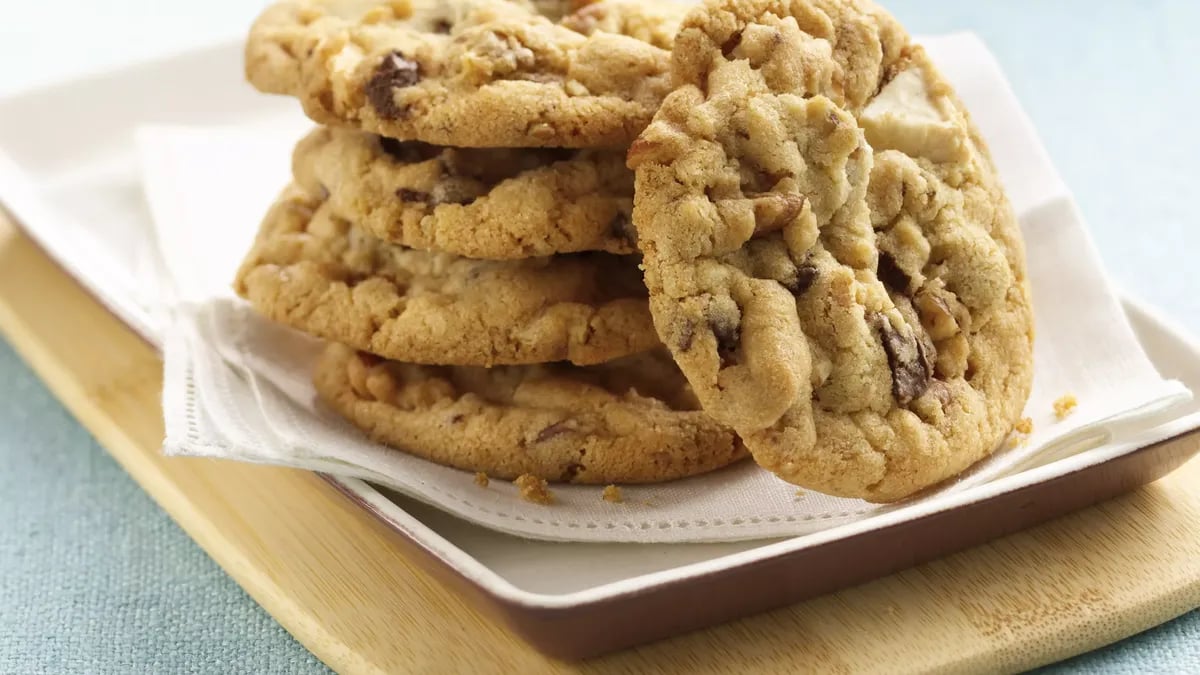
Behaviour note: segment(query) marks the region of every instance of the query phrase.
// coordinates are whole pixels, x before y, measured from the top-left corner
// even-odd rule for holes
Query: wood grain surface
[[[1200,462],[1195,461],[1149,488],[1022,533],[883,579],[802,604],[580,664],[556,663],[535,652],[403,557],[395,535],[309,472],[209,460],[162,457],[161,364],[157,353],[121,324],[0,215],[0,330],[69,409],[178,524],[256,600],[313,653],[338,672],[644,672],[858,672],[1013,671],[1055,661],[1126,637],[1200,606]]]

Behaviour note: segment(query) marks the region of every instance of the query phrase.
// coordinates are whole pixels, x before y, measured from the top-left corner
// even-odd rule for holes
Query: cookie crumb
[[[478,487],[484,488],[488,487],[489,483],[489,479],[488,475],[484,472],[477,472],[474,477],[474,482]]]
[[[611,503],[623,503],[623,496],[619,487],[615,485],[608,485],[603,489],[602,498],[605,501]]]
[[[1078,404],[1076,397],[1072,394],[1066,394],[1055,401],[1053,405],[1054,412],[1058,420],[1063,420],[1073,413]]]
[[[795,491],[795,497],[797,498],[801,498],[805,496],[806,494],[805,490],[799,489]]]
[[[1024,446],[1028,444],[1028,435],[1032,433],[1033,429],[1033,423],[1031,418],[1025,417],[1018,421],[1014,426],[1012,433],[1007,442],[1007,447],[1011,449]]]
[[[514,485],[518,488],[521,499],[533,503],[545,505],[553,504],[555,500],[553,495],[549,488],[546,480],[537,477],[531,474],[523,474],[513,481]]]

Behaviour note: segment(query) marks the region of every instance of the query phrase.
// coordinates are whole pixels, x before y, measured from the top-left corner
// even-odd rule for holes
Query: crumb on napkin
[[[474,478],[474,482],[477,486],[482,487],[488,487],[489,483],[489,479],[488,475],[484,472],[476,472]]]
[[[1058,420],[1063,420],[1073,413],[1078,404],[1076,397],[1072,394],[1066,394],[1055,401],[1053,405],[1054,412]]]
[[[533,503],[547,505],[555,503],[554,496],[548,487],[547,481],[530,474],[523,474],[513,481],[514,485],[518,488],[521,499]]]
[[[605,501],[611,503],[623,503],[623,496],[619,487],[615,485],[608,485],[603,489],[602,498]]]
[[[1031,418],[1025,417],[1018,421],[1015,425],[1007,443],[1007,447],[1014,448],[1028,444],[1028,436],[1033,432],[1033,423]]]

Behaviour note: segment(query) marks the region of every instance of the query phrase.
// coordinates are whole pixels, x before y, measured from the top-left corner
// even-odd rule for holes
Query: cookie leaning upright
[[[478,147],[599,147],[626,145],[643,129],[669,88],[669,46],[682,9],[673,2],[649,4],[625,0],[600,0],[556,21],[536,13],[529,4],[494,0],[285,0],[267,9],[253,25],[246,47],[246,75],[260,91],[297,96],[309,116],[323,124],[351,126],[394,138],[446,145]],[[564,1],[532,4],[542,11],[576,4]]]
[[[988,153],[961,104],[924,53],[885,12],[866,0],[712,0],[687,15],[675,42],[672,73],[678,85],[629,152],[629,165],[636,170],[635,219],[656,328],[710,415],[738,430],[757,462],[787,480],[828,494],[893,501],[948,478],[992,452],[1017,421],[1032,382],[1032,318],[1019,230]]]

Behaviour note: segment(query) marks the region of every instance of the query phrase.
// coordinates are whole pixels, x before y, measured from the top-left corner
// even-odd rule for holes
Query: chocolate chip
[[[560,479],[561,482],[572,482],[580,471],[586,468],[581,464],[573,462],[566,466]]]
[[[712,319],[709,324],[717,343],[717,349],[722,369],[726,368],[735,363],[735,355],[740,343],[740,326],[736,318],[721,317]]]
[[[740,30],[736,32],[722,44],[721,49],[723,56],[730,57],[733,51],[740,45],[743,33]]]
[[[811,288],[819,276],[819,272],[815,265],[809,263],[805,263],[796,267],[796,278],[783,282],[783,284],[792,294],[797,296],[801,295]]]
[[[906,405],[923,394],[929,386],[933,372],[931,360],[922,342],[909,330],[904,332],[897,330],[885,316],[876,313],[874,321],[879,330],[892,374],[894,396],[901,405]]]
[[[387,137],[379,137],[379,143],[382,150],[392,158],[403,163],[413,163],[425,161],[439,156],[444,150],[440,147],[417,141],[401,141]]]
[[[633,226],[629,214],[622,212],[618,212],[611,221],[609,227],[610,231],[614,236],[627,242],[632,246],[636,246],[638,239],[636,230]]]
[[[539,432],[533,442],[544,442],[557,436],[571,432],[572,428],[567,421],[562,421],[550,425]]]
[[[401,200],[407,202],[420,202],[429,203],[430,199],[430,194],[405,188],[396,189],[395,195]]]
[[[893,256],[886,252],[881,252],[879,257],[877,277],[887,288],[902,293],[907,293],[912,283],[911,278],[898,264]]]
[[[695,333],[695,324],[690,321],[686,321],[683,325],[679,332],[677,345],[680,352],[685,352],[689,351],[694,341]]]
[[[433,23],[432,27],[433,33],[443,34],[447,34],[451,32],[453,25],[449,20],[443,19],[438,19]]]
[[[429,203],[435,206],[441,204],[453,204],[466,205],[474,202],[478,197],[487,192],[487,187],[482,183],[473,179],[454,176],[449,176],[435,185],[433,190],[428,199]]]
[[[419,63],[405,58],[400,51],[394,51],[383,58],[372,77],[366,84],[365,93],[378,114],[385,119],[398,119],[404,117],[407,112],[407,108],[396,105],[393,90],[413,86],[421,80]]]

